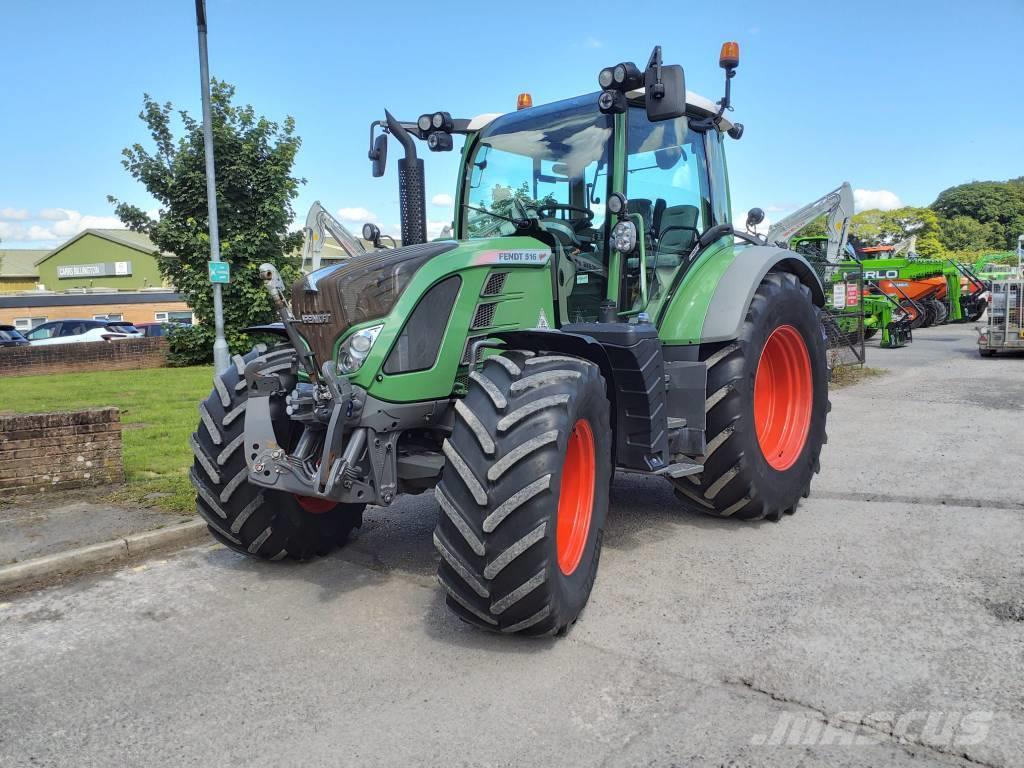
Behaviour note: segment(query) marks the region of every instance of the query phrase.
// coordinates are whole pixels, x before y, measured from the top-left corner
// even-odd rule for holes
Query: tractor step
[[[654,471],[647,471],[621,466],[616,467],[616,472],[620,472],[653,476],[669,477],[676,479],[691,475],[698,474],[703,471],[703,465],[699,463],[687,460],[674,463]]]
[[[673,478],[681,478],[687,476],[701,473],[704,469],[703,464],[691,461],[684,460],[684,461],[671,464],[655,474],[667,476]]]

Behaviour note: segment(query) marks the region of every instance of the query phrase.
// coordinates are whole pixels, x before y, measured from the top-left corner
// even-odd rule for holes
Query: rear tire
[[[703,472],[673,481],[679,498],[690,508],[707,514],[749,520],[778,520],[782,514],[793,514],[800,498],[809,496],[812,476],[820,470],[819,455],[824,441],[828,403],[826,355],[809,289],[790,273],[770,273],[765,277],[751,301],[739,338],[730,343],[702,346],[701,357],[708,365],[707,431],[708,439]],[[780,377],[780,388],[790,387],[771,398],[766,386]],[[783,376],[787,360],[793,361],[792,377]],[[764,366],[765,380],[758,375]]]
[[[243,374],[245,366],[262,355],[258,348],[243,357],[236,355],[227,371],[214,379],[214,390],[200,406],[201,421],[191,440],[195,459],[190,476],[197,493],[197,511],[206,521],[212,535],[224,545],[247,556],[271,560],[291,559],[300,560],[326,554],[346,541],[352,529],[361,525],[363,506],[339,504],[317,513],[311,512],[292,494],[261,488],[247,483],[248,466],[242,445],[244,441],[244,416],[248,392]],[[283,403],[273,403],[272,408],[277,436],[281,445],[287,445],[291,423],[283,411]],[[273,351],[261,357],[280,356],[282,368],[291,361],[291,349]],[[320,509],[325,506],[306,502],[309,507]]]
[[[933,307],[935,315],[934,325],[940,325],[945,324],[949,315],[949,311],[944,302],[938,299],[932,299],[931,303]]]
[[[436,493],[441,509],[433,540],[441,558],[437,575],[447,594],[446,603],[464,621],[488,630],[537,636],[563,633],[575,622],[587,602],[597,572],[608,502],[612,450],[609,406],[603,377],[595,365],[581,358],[512,352],[487,358],[481,371],[472,373],[466,397],[457,403],[453,433],[444,446],[446,462]]]
[[[910,328],[913,330],[920,328],[925,323],[926,315],[923,306],[918,302],[910,300],[903,300],[898,304],[906,314],[910,324]]]

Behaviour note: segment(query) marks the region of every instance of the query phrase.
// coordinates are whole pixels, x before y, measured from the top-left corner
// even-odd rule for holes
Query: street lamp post
[[[210,86],[207,44],[207,30],[205,0],[196,0],[196,11],[200,65],[206,182],[208,201],[208,216],[211,263],[220,263],[219,231],[218,226]],[[230,364],[229,350],[224,334],[222,286],[219,282],[212,282],[215,323],[215,339],[213,348],[215,369],[218,374],[226,370]]]

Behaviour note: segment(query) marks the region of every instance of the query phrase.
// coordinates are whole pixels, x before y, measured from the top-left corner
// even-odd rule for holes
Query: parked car
[[[110,341],[132,337],[141,337],[142,335],[131,322],[78,319],[64,319],[43,323],[25,334],[31,345],[41,345],[103,341]]]
[[[13,325],[0,325],[0,347],[13,347],[27,345],[30,343]]]
[[[139,323],[134,325],[145,337],[159,337],[166,336],[171,328],[183,326],[189,326],[192,324],[185,321],[173,320],[172,321]]]

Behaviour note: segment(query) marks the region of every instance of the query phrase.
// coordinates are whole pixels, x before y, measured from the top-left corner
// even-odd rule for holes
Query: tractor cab
[[[690,93],[687,115],[653,123],[646,113],[643,93],[632,94],[622,115],[601,113],[596,93],[499,116],[468,141],[454,230],[460,240],[526,233],[546,243],[555,253],[559,323],[597,321],[603,301],[614,301],[617,314],[626,317],[640,313],[660,299],[704,232],[714,225],[729,223],[728,193],[723,172],[711,173],[724,164],[721,131],[695,130],[692,124],[712,114],[710,104]],[[629,221],[642,245],[643,260],[635,249],[617,263],[612,230],[619,220]],[[618,216],[609,215],[608,204],[616,198],[627,201]]]

